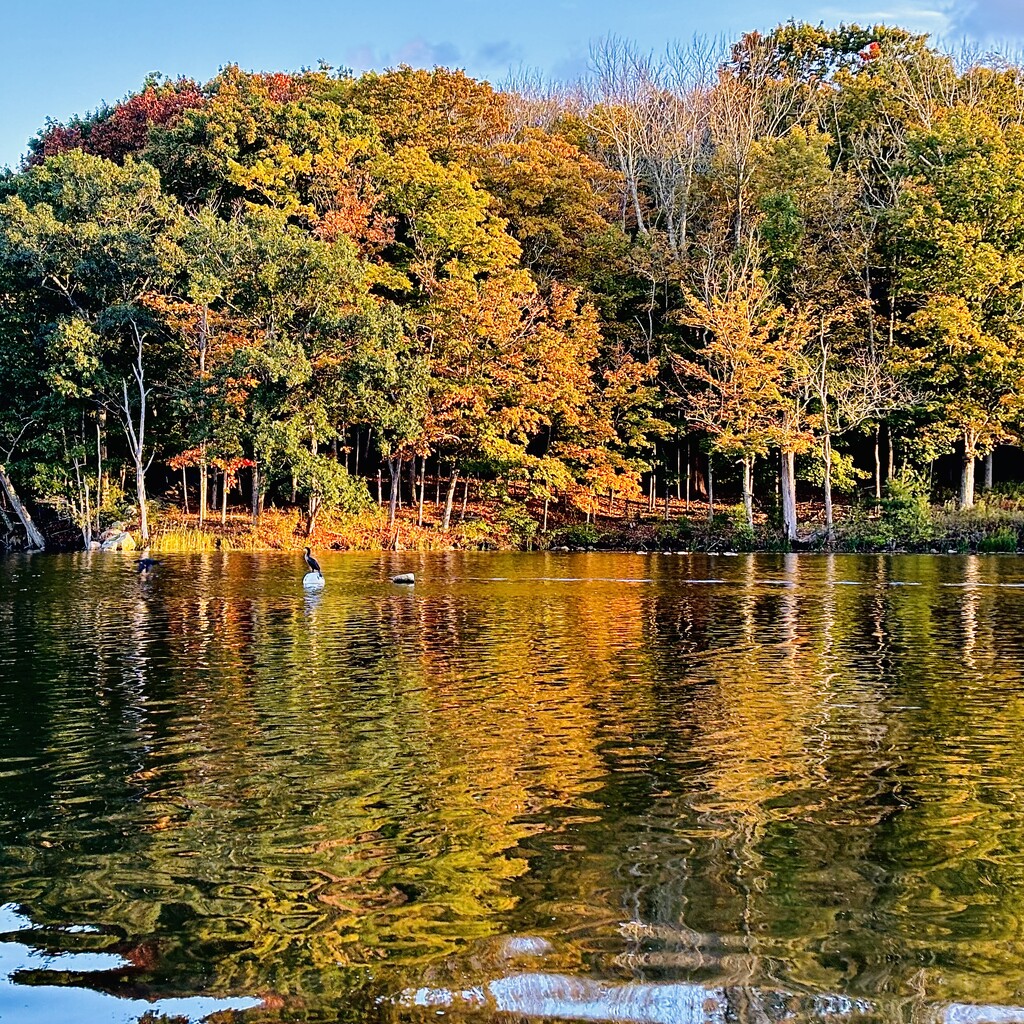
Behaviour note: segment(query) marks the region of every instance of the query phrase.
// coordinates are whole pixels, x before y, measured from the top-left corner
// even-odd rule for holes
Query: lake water
[[[223,554],[164,558],[155,578],[138,580],[130,557],[90,554],[0,559],[0,1022],[172,1020],[259,1022],[573,1020],[670,1024],[818,1021],[1024,1024],[1024,559],[1014,557],[557,554],[324,555],[325,591],[305,596],[296,556]],[[414,588],[388,582],[400,570],[418,574]]]

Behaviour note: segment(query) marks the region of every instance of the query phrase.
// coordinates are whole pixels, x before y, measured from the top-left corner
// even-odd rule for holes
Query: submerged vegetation
[[[455,70],[401,68],[354,77],[326,66],[293,74],[250,74],[230,65],[208,84],[152,77],[123,102],[39,131],[21,168],[0,178],[0,531],[8,543],[38,544],[27,506],[52,509],[86,546],[112,520],[133,521],[141,542],[177,548],[299,546],[307,536],[336,547],[556,546],[815,547],[1016,550],[1022,535],[1017,499],[993,492],[993,452],[1000,447],[1000,484],[1010,479],[1020,435],[1024,329],[1024,72],[1005,59],[950,56],[903,29],[785,25],[764,37],[751,32],[724,53],[698,42],[654,58],[613,40],[594,47],[591,77],[576,85],[492,87]]]

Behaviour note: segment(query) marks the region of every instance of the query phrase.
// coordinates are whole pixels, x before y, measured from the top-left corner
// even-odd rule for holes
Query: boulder
[[[391,582],[397,584],[414,584],[415,581],[415,577],[413,573],[406,573],[392,577]]]
[[[126,532],[126,524],[122,522],[115,522],[99,534],[97,538],[102,545],[109,540],[119,537]]]
[[[137,545],[132,535],[127,532],[119,532],[103,539],[101,534],[100,549],[104,551],[136,551]]]

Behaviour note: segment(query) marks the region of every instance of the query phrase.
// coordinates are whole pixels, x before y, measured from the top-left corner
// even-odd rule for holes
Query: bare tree
[[[125,435],[135,471],[136,495],[139,511],[140,531],[143,544],[149,544],[149,531],[147,505],[146,474],[155,454],[155,450],[146,459],[146,425],[149,401],[153,388],[147,382],[144,343],[146,336],[134,318],[129,318],[129,324],[134,342],[133,357],[131,365],[132,384],[123,375],[120,380],[120,388],[107,398],[105,406],[117,416]]]

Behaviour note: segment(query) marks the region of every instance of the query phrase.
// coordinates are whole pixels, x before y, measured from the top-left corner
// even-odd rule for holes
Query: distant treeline
[[[832,491],[883,490],[887,476],[923,473],[940,454],[960,454],[962,507],[974,503],[976,460],[1019,437],[1024,356],[1024,70],[997,57],[946,55],[904,29],[785,25],[766,36],[750,33],[724,52],[699,42],[651,56],[615,40],[594,47],[590,77],[574,85],[512,84],[500,90],[453,70],[401,68],[354,77],[326,66],[293,74],[250,74],[230,65],[208,84],[154,77],[120,103],[39,131],[21,168],[0,176],[0,481],[16,508],[19,493],[61,501],[86,533],[103,511],[135,505],[146,538],[148,488],[178,479],[207,516],[213,481],[224,492],[245,469],[257,518],[268,495],[305,503],[311,528],[323,508],[360,511],[383,470],[395,504],[401,479],[446,479],[449,515],[458,480],[468,474],[544,498],[559,495],[587,507],[594,497],[673,489],[698,466],[703,489],[724,472],[737,482],[752,526],[755,497],[778,506],[785,537],[796,537],[796,475],[823,488],[827,531],[832,532]]]

